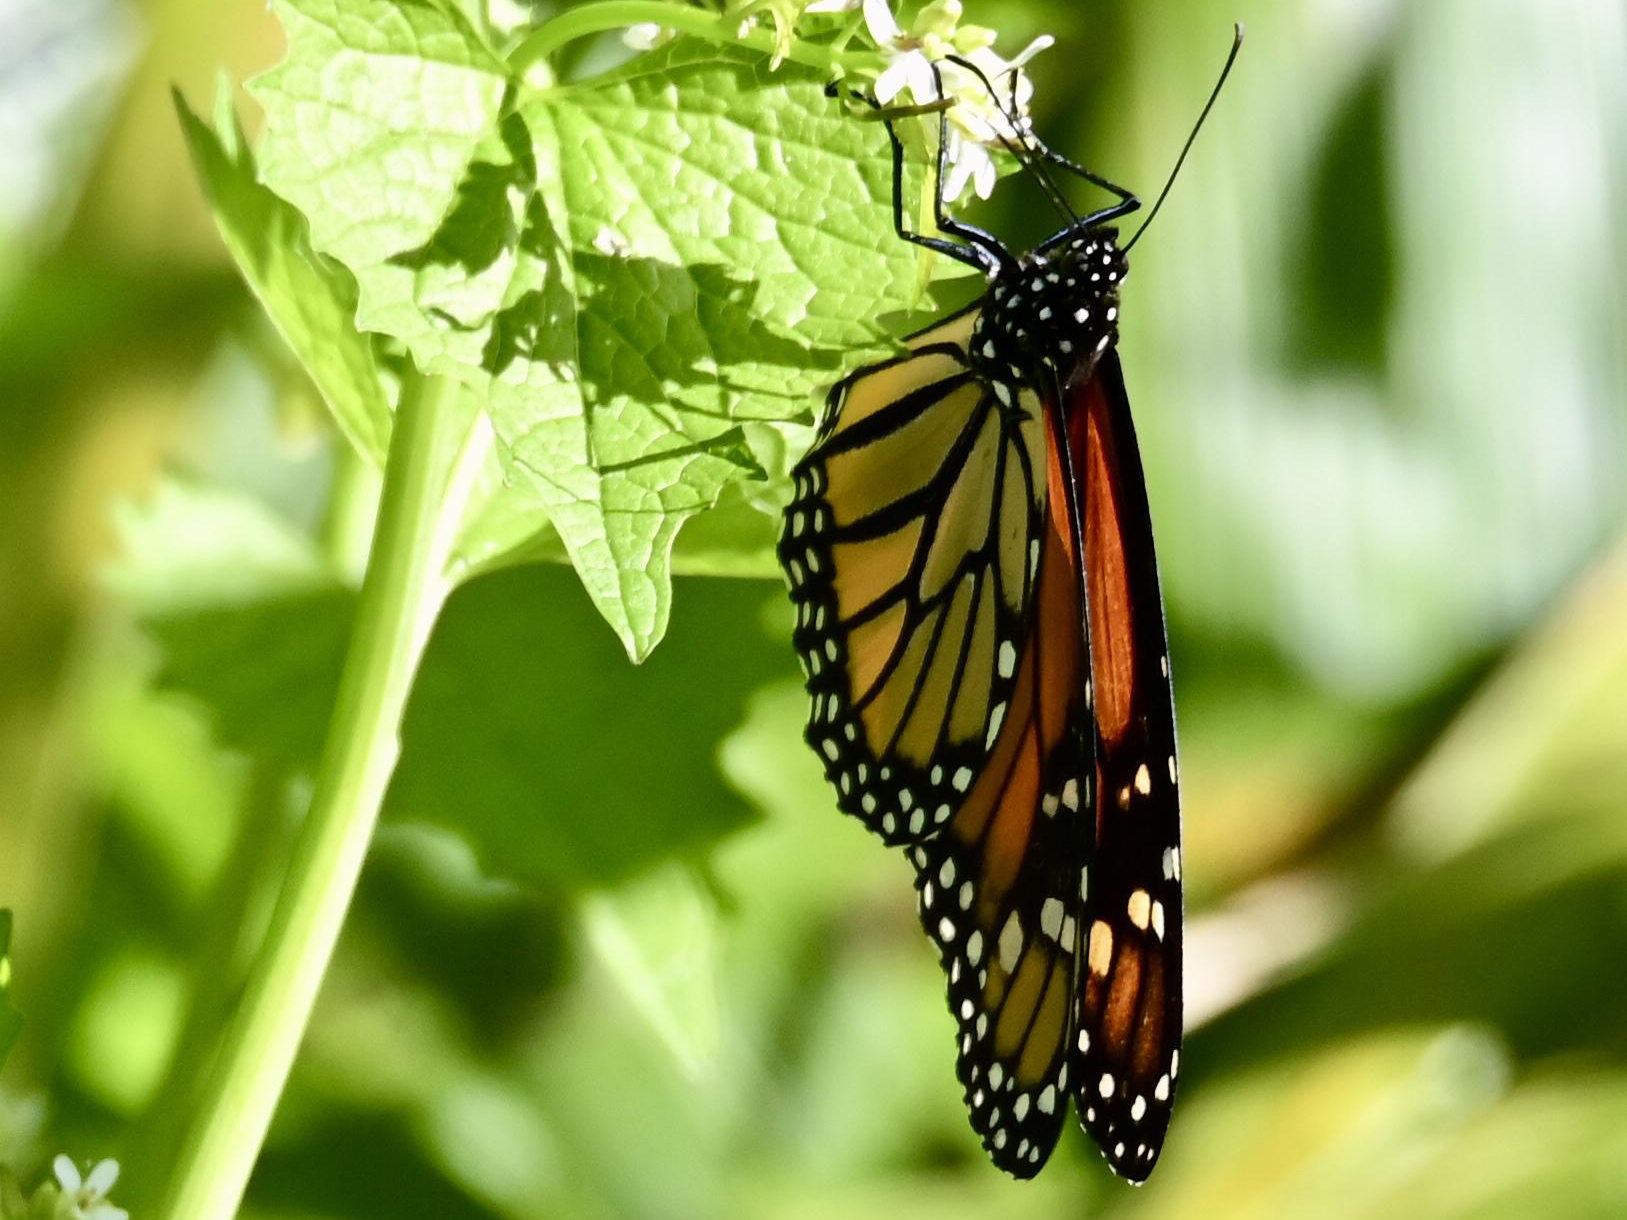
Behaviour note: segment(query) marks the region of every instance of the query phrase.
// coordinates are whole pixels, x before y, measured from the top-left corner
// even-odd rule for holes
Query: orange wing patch
[[[1118,741],[1129,725],[1135,666],[1135,640],[1131,625],[1130,600],[1116,490],[1109,462],[1111,455],[1098,411],[1086,415],[1084,529],[1087,557],[1088,597],[1092,615],[1091,643],[1097,723],[1104,740]]]
[[[1108,351],[1089,378],[1069,390],[1069,435],[1083,478],[1077,501],[1082,505],[1097,738],[1095,756],[1100,798],[1095,809],[1095,850],[1086,909],[1091,928],[1074,1057],[1078,1107],[1086,1127],[1117,1172],[1138,1182],[1150,1174],[1164,1142],[1179,1063],[1181,1028],[1181,954],[1180,823],[1174,729],[1163,616],[1144,483],[1116,354]]]
[[[1065,500],[1052,499],[1046,519],[1029,630],[1020,650],[1012,645],[1001,662],[1015,677],[1010,703],[986,764],[940,835],[908,852],[915,863],[923,926],[940,950],[959,1039],[958,1069],[973,1126],[996,1165],[1019,1177],[1032,1176],[1050,1153],[1063,1123],[1076,1004],[1081,906],[1080,875],[1089,797],[1086,769],[1083,620]],[[1054,447],[1047,451],[1048,468],[1057,461]]]

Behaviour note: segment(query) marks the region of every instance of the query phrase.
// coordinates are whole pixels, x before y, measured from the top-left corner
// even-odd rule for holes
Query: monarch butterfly
[[[833,387],[815,444],[796,466],[778,550],[795,606],[794,638],[813,703],[805,737],[820,756],[840,806],[913,862],[921,923],[941,955],[958,1036],[958,1073],[973,1127],[995,1165],[1020,1179],[1035,1175],[1056,1145],[1070,1099],[1116,1173],[1139,1183],[1150,1175],[1162,1147],[1177,1081],[1182,1027],[1179,773],[1166,633],[1144,480],[1116,347],[1119,289],[1136,236],[1120,248],[1113,222],[1140,208],[1138,198],[1026,136],[1013,103],[1009,146],[1070,220],[1036,249],[1015,256],[989,233],[945,214],[947,115],[941,105],[935,206],[940,238],[907,231],[903,217],[903,146],[890,120],[894,225],[899,237],[977,268],[989,282],[979,300],[906,339],[902,355],[860,369]],[[1070,171],[1114,195],[1114,203],[1081,218],[1068,210],[1043,163]],[[1175,166],[1178,171],[1237,54],[1240,26],[1224,70]]]

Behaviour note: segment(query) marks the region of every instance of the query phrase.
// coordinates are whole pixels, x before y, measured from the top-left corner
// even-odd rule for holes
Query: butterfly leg
[[[1088,215],[1054,234],[1041,243],[1040,250],[1047,250],[1081,231],[1111,222],[1136,211],[1141,207],[1141,201],[1136,195],[1078,164],[1066,156],[1053,150],[1036,139],[1032,145],[1035,152],[1048,163],[1068,171],[1115,196],[1118,202]]]
[[[894,229],[900,239],[939,252],[991,275],[999,266],[998,243],[983,230],[956,221],[946,215],[942,194],[944,177],[947,167],[947,120],[940,116],[940,143],[934,190],[934,208],[937,227],[943,232],[963,240],[958,242],[916,233],[907,228],[904,221],[904,146],[891,120],[884,121],[892,149],[892,184]]]
[[[1040,156],[1050,163],[1064,169],[1105,190],[1114,195],[1121,202],[1114,207],[1129,205],[1129,211],[1140,206],[1140,200],[1136,195],[1078,164],[1071,159],[1036,140],[1033,146]]]

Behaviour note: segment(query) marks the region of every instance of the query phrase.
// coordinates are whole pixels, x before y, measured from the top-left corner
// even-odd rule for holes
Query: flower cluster
[[[900,28],[886,0],[862,0],[864,19],[871,36],[887,63],[875,84],[876,100],[887,106],[907,90],[918,105],[952,97],[946,156],[950,168],[942,187],[945,200],[957,200],[969,182],[977,195],[987,199],[998,175],[990,149],[1020,140],[1026,134],[1033,84],[1022,69],[1033,56],[1053,44],[1049,35],[1036,39],[1009,61],[994,50],[995,32],[984,27],[960,24],[961,0],[935,0],[922,9],[907,32]],[[951,54],[973,65],[986,78],[947,58]]]
[[[991,150],[1019,142],[1028,132],[1028,110],[1034,87],[1023,69],[1033,56],[1053,44],[1051,36],[1038,37],[1012,59],[995,52],[995,30],[962,22],[962,0],[930,0],[904,30],[899,24],[888,0],[726,0],[722,15],[736,26],[742,39],[766,13],[774,25],[774,68],[789,55],[796,25],[802,18],[844,14],[862,9],[863,23],[883,63],[874,81],[875,98],[884,108],[908,92],[911,104],[928,106],[949,99],[944,199],[957,200],[969,185],[979,197],[988,198],[999,175]],[[656,22],[630,26],[622,37],[630,47],[646,51],[672,37],[673,29]]]

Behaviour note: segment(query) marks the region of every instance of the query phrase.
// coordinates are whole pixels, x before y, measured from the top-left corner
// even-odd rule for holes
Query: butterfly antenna
[[[1235,26],[1234,41],[1218,79],[1184,145],[1166,182],[1152,208],[1136,232],[1122,249],[1127,253],[1146,230],[1161,208],[1193,145],[1197,136],[1216,101],[1237,57],[1243,42],[1245,33],[1243,24],[1239,22]]]
[[[1010,100],[1006,113],[1010,124],[1028,155],[1025,161],[1019,156],[1031,173],[1040,179],[1043,188],[1071,227],[1078,225],[1080,218],[1045,166],[1045,151],[1037,137],[1032,135],[1032,126],[1023,121],[1019,99],[1019,89],[1021,81],[1020,68],[1014,65],[1006,71],[1011,80]]]

